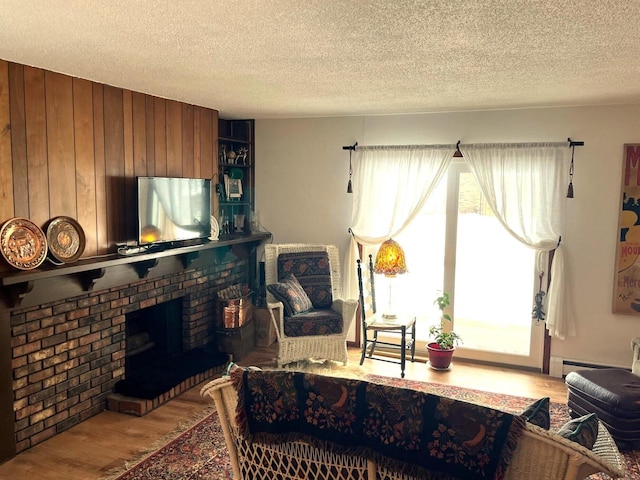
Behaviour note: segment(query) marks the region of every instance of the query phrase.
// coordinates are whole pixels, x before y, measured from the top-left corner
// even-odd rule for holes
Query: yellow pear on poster
[[[627,228],[628,230],[625,236],[625,240],[620,243],[620,252],[618,260],[618,272],[622,272],[634,264],[638,258],[640,251],[640,225],[635,225],[638,219],[637,213],[627,210],[622,210],[620,217],[620,228],[622,229]]]

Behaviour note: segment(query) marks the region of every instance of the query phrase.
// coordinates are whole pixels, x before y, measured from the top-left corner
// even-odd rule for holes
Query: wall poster
[[[640,315],[640,184],[640,144],[625,144],[623,156],[621,198],[619,216],[619,236],[617,244],[616,263],[617,270],[614,284],[613,313]]]

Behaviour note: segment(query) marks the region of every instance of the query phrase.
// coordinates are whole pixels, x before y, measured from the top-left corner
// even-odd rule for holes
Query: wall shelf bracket
[[[106,272],[106,268],[100,268],[96,269],[85,271],[78,274],[81,285],[84,291],[92,291],[97,281],[104,276]]]
[[[180,256],[184,269],[189,268],[189,267],[193,261],[200,257],[200,252],[198,251],[193,251],[195,252],[190,252],[182,254]]]
[[[140,279],[145,278],[148,276],[152,269],[156,267],[159,263],[159,258],[150,259],[137,262],[133,265]]]
[[[33,281],[26,281],[24,282],[16,283],[5,287],[8,295],[7,301],[8,305],[12,308],[20,306],[23,300],[28,294],[32,292],[35,282]]]

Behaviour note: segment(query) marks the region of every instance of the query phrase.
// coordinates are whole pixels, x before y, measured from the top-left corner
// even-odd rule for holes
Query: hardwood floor
[[[119,467],[184,423],[204,414],[211,405],[210,401],[199,396],[201,384],[143,417],[136,417],[106,411],[20,454],[0,466],[0,480],[17,480],[21,479],[40,480],[99,480],[113,467]],[[500,367],[474,364],[454,359],[453,369],[444,372],[431,370],[423,362],[407,363],[406,378],[416,380],[455,385],[482,390],[534,398],[549,396],[553,402],[565,403],[567,393],[563,380],[536,373]],[[388,376],[399,376],[400,369],[399,365],[367,359],[362,367],[366,373]],[[257,348],[239,363],[243,365],[268,365],[275,357],[275,346],[268,348]],[[350,365],[358,366],[360,351],[353,349],[350,353]]]

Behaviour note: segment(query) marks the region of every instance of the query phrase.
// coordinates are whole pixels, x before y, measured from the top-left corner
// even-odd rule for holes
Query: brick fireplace
[[[12,385],[13,397],[12,405],[0,405],[3,409],[12,408],[15,453],[19,453],[63,431],[104,410],[115,384],[125,376],[126,335],[126,314],[179,299],[181,307],[181,350],[186,351],[216,345],[215,297],[218,290],[237,283],[253,283],[256,243],[232,248],[217,248],[186,257],[169,256],[151,261],[143,268],[128,263],[109,266],[97,274],[90,274],[94,280],[87,282],[85,270],[70,273],[77,278],[74,284],[83,284],[84,293],[9,310]],[[101,283],[109,287],[100,289]]]

